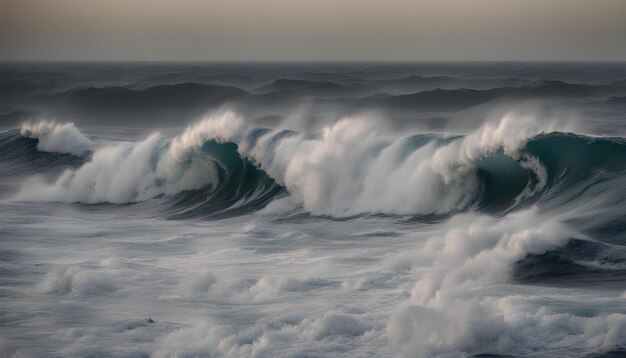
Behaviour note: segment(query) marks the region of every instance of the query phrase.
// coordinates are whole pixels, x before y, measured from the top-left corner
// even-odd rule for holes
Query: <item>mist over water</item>
[[[421,63],[133,64],[2,63],[0,153],[0,336],[0,352],[6,356],[305,357],[312,356],[548,356],[577,357],[620,356],[626,348],[626,150],[625,127],[626,65],[619,63]]]

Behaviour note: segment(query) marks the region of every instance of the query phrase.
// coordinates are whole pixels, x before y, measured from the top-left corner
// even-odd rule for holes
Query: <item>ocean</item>
[[[626,355],[626,62],[426,62],[404,63],[360,62],[160,63],[140,62],[2,62],[0,72],[0,357],[618,357]]]

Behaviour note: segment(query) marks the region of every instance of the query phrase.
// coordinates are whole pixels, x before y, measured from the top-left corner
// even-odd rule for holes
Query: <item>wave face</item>
[[[469,135],[448,137],[428,134],[399,137],[388,136],[372,122],[357,118],[344,119],[316,134],[259,128],[247,124],[232,112],[225,112],[207,118],[188,128],[179,136],[168,139],[156,133],[141,141],[103,145],[92,152],[86,151],[97,147],[71,124],[51,124],[46,122],[22,127],[22,138],[11,137],[11,146],[33,146],[36,137],[38,151],[74,154],[45,165],[77,162],[76,155],[91,157],[79,168],[66,169],[51,185],[35,178],[28,182],[17,196],[17,200],[118,204],[160,199],[173,206],[168,213],[173,217],[210,216],[228,208],[248,208],[240,213],[259,210],[277,197],[271,208],[301,209],[314,215],[345,217],[366,214],[424,215],[457,213],[471,209],[500,214],[537,202],[546,207],[558,205],[568,207],[589,203],[598,192],[619,202],[625,194],[620,185],[626,166],[626,144],[621,138],[595,138],[554,131],[556,124],[539,122],[531,118],[506,116],[497,122],[490,122]],[[21,154],[12,154],[17,161]]]
[[[75,168],[84,164],[85,158],[72,155],[66,153],[48,152],[44,152],[40,151],[39,140],[28,136],[26,137],[21,134],[19,130],[10,130],[0,134],[0,162],[2,165],[0,168],[0,176],[4,178],[19,177],[44,173],[57,172],[66,168]]]

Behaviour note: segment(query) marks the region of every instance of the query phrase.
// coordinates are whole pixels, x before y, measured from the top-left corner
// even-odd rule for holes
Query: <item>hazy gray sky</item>
[[[0,0],[0,59],[109,60],[482,60],[626,60],[626,0],[439,0],[435,1],[407,0],[140,0]]]

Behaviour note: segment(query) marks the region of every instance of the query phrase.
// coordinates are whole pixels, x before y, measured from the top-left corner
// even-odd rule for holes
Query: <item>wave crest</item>
[[[191,148],[183,154],[172,154],[166,142],[157,134],[153,134],[143,141],[135,143],[119,143],[99,148],[93,154],[91,160],[78,169],[65,170],[53,184],[43,183],[41,179],[33,179],[25,185],[17,196],[17,200],[51,201],[93,203],[126,203],[150,199],[161,195],[178,193],[185,190],[191,190],[217,184],[218,180],[216,164],[208,158],[198,153]]]
[[[38,139],[37,150],[45,152],[52,152],[66,154],[70,154],[78,156],[82,156],[94,149],[94,143],[76,128],[73,123],[68,123],[60,124],[53,121],[41,121],[34,123],[29,121],[21,125],[21,135],[28,138],[34,138]]]
[[[202,215],[256,201],[249,210],[257,210],[287,190],[291,200],[276,201],[271,209],[284,212],[280,205],[297,206],[314,215],[341,217],[375,213],[409,215],[447,214],[471,209],[507,211],[544,192],[570,170],[588,170],[601,162],[586,163],[581,169],[576,167],[576,158],[561,157],[555,162],[556,149],[565,141],[573,150],[585,152],[590,139],[562,134],[546,135],[557,130],[557,124],[530,117],[506,116],[496,122],[488,122],[476,131],[464,136],[447,136],[424,134],[402,137],[389,135],[374,121],[363,118],[345,118],[315,134],[254,127],[232,112],[226,111],[207,117],[170,140],[155,133],[141,142],[106,145],[96,149],[90,161],[77,170],[67,170],[52,184],[30,181],[18,195],[17,199],[93,203],[127,203],[168,196],[178,208],[174,216]]]
[[[347,118],[325,128],[320,135],[314,136],[307,134],[276,130],[250,135],[255,130],[238,121],[238,130],[229,129],[215,134],[220,138],[238,143],[241,154],[251,159],[281,184],[312,214],[342,217],[365,213],[420,214],[446,213],[465,209],[476,203],[484,188],[478,173],[477,162],[502,151],[510,160],[517,161],[521,167],[532,172],[538,180],[529,183],[521,194],[528,197],[545,186],[545,171],[538,159],[518,152],[528,140],[541,133],[552,131],[554,125],[533,122],[529,125],[530,118],[505,117],[499,123],[490,123],[468,136],[447,138],[430,135],[397,138],[385,134],[375,122],[356,118]],[[210,118],[197,127],[225,128],[218,124],[226,119],[222,117]]]

